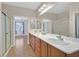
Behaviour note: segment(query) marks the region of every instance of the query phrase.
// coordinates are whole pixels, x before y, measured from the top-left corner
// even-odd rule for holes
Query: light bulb
[[[43,7],[46,7],[46,4],[43,4]]]
[[[37,10],[40,12],[41,12],[41,9]]]

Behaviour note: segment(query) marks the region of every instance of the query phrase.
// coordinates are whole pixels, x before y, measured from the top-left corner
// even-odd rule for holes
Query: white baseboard
[[[3,56],[4,57],[6,57],[12,47],[14,47],[14,45],[11,45],[7,51]]]

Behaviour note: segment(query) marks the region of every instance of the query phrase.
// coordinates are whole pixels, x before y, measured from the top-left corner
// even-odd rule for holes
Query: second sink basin
[[[50,41],[55,44],[60,45],[69,45],[69,43],[64,41],[64,40],[55,39],[51,38],[49,38],[49,42]]]

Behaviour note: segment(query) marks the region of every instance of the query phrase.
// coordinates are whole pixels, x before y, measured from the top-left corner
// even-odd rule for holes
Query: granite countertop
[[[67,54],[70,54],[79,51],[79,46],[78,45],[79,45],[79,40],[75,38],[72,38],[72,37],[61,36],[63,38],[64,42],[61,41],[62,43],[61,44],[57,44],[55,43],[56,41],[55,39],[57,39],[57,35],[56,34],[50,34],[50,33],[48,33],[46,35],[41,34],[41,32],[37,32],[36,34],[35,32],[32,31],[30,31],[30,33],[44,41],[47,43],[57,48],[58,49]],[[69,44],[64,44],[65,42]],[[60,41],[57,41],[57,42],[60,42]],[[52,39],[52,38],[54,38]],[[51,38],[51,39],[50,38]],[[54,39],[54,40],[53,39]],[[54,41],[55,41],[55,42]]]

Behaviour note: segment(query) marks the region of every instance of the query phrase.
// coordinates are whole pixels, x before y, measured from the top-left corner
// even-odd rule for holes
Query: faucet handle
[[[57,38],[61,40],[63,40],[63,39],[60,34],[59,36],[58,34]]]

